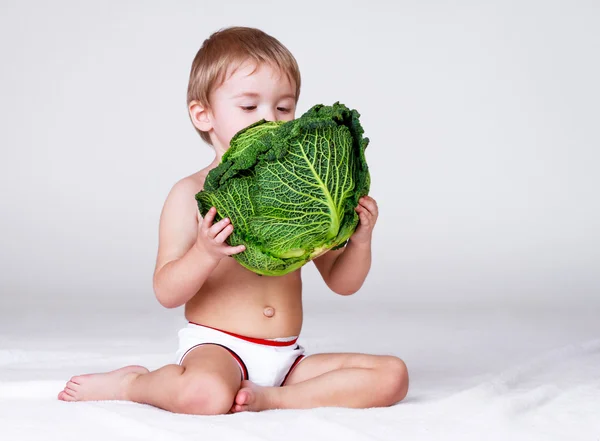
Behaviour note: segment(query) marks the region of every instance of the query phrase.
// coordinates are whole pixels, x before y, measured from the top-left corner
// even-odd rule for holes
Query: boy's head
[[[292,54],[276,39],[258,29],[242,27],[231,27],[215,32],[205,41],[196,55],[192,65],[188,86],[187,101],[190,118],[203,140],[220,150],[226,150],[233,135],[243,128],[261,119],[272,120],[290,120],[294,118],[296,105],[299,97],[301,80],[298,65]]]

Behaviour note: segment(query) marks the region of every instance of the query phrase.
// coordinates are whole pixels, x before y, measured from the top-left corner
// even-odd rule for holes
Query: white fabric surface
[[[144,405],[122,402],[64,403],[55,398],[70,377],[77,374],[109,370],[128,364],[141,364],[153,369],[173,360],[177,342],[176,332],[185,321],[171,313],[133,314],[102,314],[81,318],[74,314],[55,313],[22,315],[0,312],[0,440],[230,440],[401,440],[584,440],[597,441],[600,437],[600,322],[597,311],[587,311],[408,310],[382,305],[368,310],[332,309],[306,312],[305,327],[299,341],[309,353],[346,351],[394,354],[404,359],[410,370],[410,391],[405,401],[390,408],[358,410],[327,408],[308,410],[282,410],[211,417],[177,415]]]

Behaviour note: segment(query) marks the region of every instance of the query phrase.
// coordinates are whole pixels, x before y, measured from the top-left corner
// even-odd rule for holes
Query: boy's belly
[[[185,318],[192,322],[251,337],[267,339],[294,336],[299,335],[302,326],[301,269],[281,277],[259,276],[242,267],[233,259],[225,258],[205,283],[199,293],[185,305]]]

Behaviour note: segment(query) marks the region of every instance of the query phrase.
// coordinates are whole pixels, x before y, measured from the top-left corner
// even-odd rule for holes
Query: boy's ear
[[[211,121],[209,115],[209,110],[197,101],[190,101],[188,108],[191,120],[193,124],[197,129],[201,131],[208,132],[212,127]]]

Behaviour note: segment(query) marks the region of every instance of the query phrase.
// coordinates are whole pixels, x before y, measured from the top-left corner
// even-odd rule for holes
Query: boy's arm
[[[350,295],[358,291],[367,277],[371,264],[371,248],[372,232],[378,216],[378,208],[374,199],[368,196],[361,198],[356,210],[359,215],[360,223],[345,248],[328,252],[314,260],[315,265],[331,290],[341,295]]]
[[[175,185],[167,198],[160,217],[158,254],[153,280],[154,291],[158,301],[167,308],[173,308],[183,305],[195,296],[223,256],[242,251],[240,247],[228,247],[224,241],[231,232],[231,228],[224,219],[213,225],[214,210],[201,221],[194,197],[197,192],[197,185],[192,181],[182,180]]]

